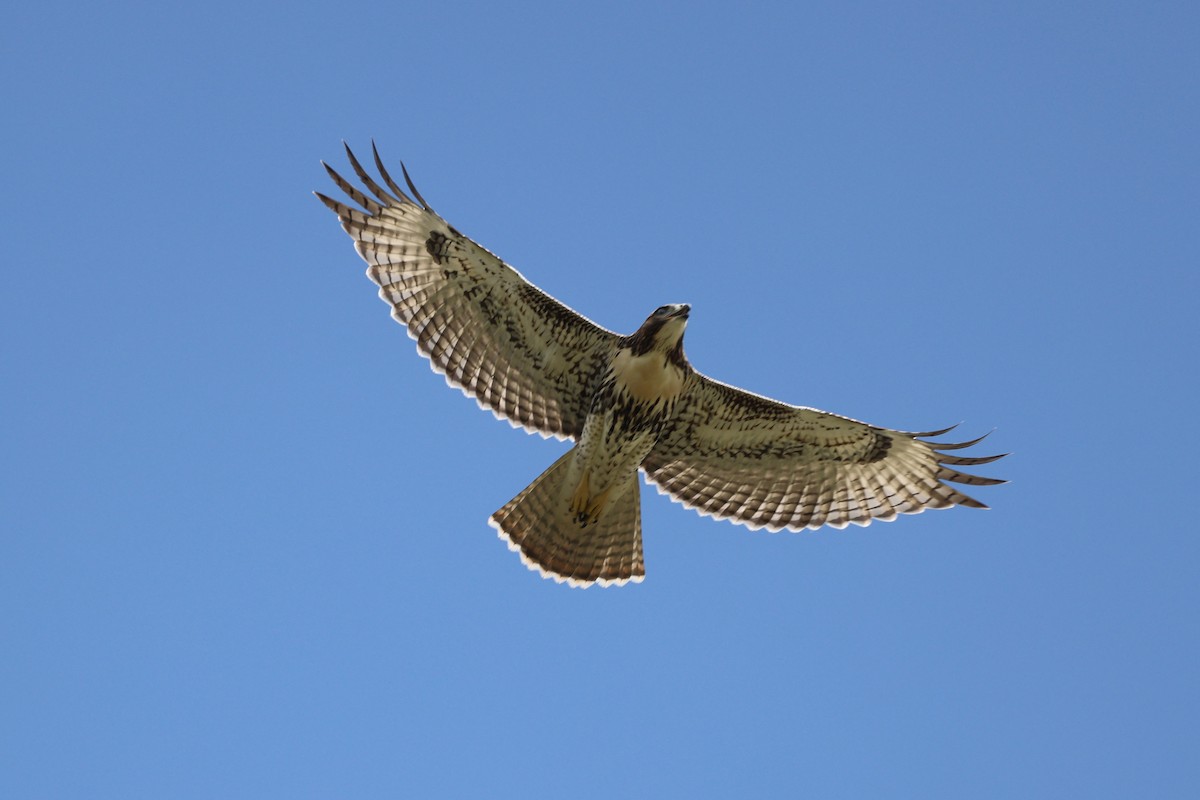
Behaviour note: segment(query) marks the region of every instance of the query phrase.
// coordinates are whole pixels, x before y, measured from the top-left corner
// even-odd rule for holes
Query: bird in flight
[[[316,192],[353,240],[394,319],[405,327],[435,371],[502,420],[540,435],[575,441],[574,446],[490,518],[489,522],[529,568],[570,586],[619,585],[644,579],[638,470],[662,493],[706,516],[775,531],[859,525],[934,508],[986,506],[949,484],[991,485],[1005,482],[959,471],[1004,457],[954,455],[984,438],[954,444],[929,441],[952,429],[917,433],[891,430],[819,410],[786,404],[714,380],[691,368],[682,347],[690,306],[678,303],[660,306],[629,336],[602,328],[537,288],[508,264],[452,227],[424,200],[401,165],[408,192],[398,187],[373,146],[375,166],[385,189],[346,147],[347,157],[365,192],[324,164],[333,181],[357,208]]]

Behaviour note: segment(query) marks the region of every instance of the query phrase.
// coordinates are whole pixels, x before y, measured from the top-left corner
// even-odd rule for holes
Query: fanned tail
[[[491,516],[489,522],[529,568],[558,582],[585,588],[595,583],[605,586],[639,582],[645,577],[640,522],[640,487],[636,471],[631,475],[626,490],[612,500],[595,522],[582,526],[571,517],[570,502],[572,487],[567,485],[569,469],[575,450],[566,453],[519,494]]]

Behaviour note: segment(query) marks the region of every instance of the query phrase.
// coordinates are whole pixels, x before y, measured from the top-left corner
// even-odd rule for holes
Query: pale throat
[[[673,399],[681,391],[685,373],[682,368],[670,362],[665,352],[654,348],[640,355],[633,355],[632,349],[624,348],[617,352],[612,365],[612,371],[616,384],[638,401],[651,403]]]

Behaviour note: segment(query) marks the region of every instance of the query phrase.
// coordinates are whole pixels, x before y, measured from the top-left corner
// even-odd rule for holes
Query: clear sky
[[[1194,797],[1200,782],[1196,380],[1200,250],[1200,7],[1193,3],[231,3],[27,3],[2,12],[4,150],[0,529],[0,796],[8,798],[731,797]],[[761,393],[902,429],[931,429],[959,422],[964,439],[996,429],[977,453],[1015,453],[983,471],[1012,481],[976,492],[993,510],[951,509],[845,531],[765,534],[702,518],[644,487],[645,584],[580,592],[538,578],[501,544],[485,520],[564,449],[501,424],[433,375],[379,299],[348,239],[311,191],[332,189],[318,160],[344,167],[341,139],[367,151],[372,136],[391,165],[404,158],[423,194],[446,218],[571,306],[609,328],[628,332],[661,303],[692,303],[686,351],[699,370]]]

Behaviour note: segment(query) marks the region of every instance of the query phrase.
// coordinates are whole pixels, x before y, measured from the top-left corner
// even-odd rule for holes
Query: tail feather
[[[626,490],[610,502],[596,522],[581,527],[573,518],[570,509],[571,487],[566,485],[573,451],[569,451],[512,500],[492,515],[489,522],[528,567],[555,581],[585,588],[595,583],[605,586],[639,582],[645,577],[640,523],[640,485],[635,471]]]

